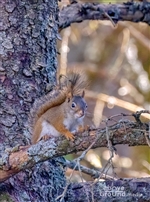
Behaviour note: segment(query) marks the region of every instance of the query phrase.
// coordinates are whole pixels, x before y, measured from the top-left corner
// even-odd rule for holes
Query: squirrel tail
[[[29,128],[29,129],[32,134],[35,124],[40,117],[49,109],[54,107],[60,105],[65,102],[66,99],[70,92],[72,96],[81,95],[86,87],[87,87],[87,84],[86,79],[83,73],[83,72],[75,70],[71,70],[73,71],[68,71],[66,76],[62,75],[60,75],[59,82],[59,86],[56,86],[56,89],[52,91],[46,95],[40,98],[35,101],[31,110],[30,111],[28,122],[30,127]],[[61,79],[62,77],[63,79],[63,80]]]
[[[30,111],[28,119],[29,129],[30,133],[32,134],[34,127],[39,118],[49,109],[59,105],[65,102],[67,93],[66,90],[65,90],[56,89],[47,94],[48,95],[43,96],[35,101],[33,105],[31,110]]]
[[[65,77],[65,81],[63,81],[62,85],[61,83],[61,79],[60,81],[60,85],[65,86],[67,87],[68,93],[71,93],[72,95],[73,96],[80,95],[80,97],[83,92],[87,87],[88,86],[86,77],[84,72],[80,70],[81,71],[74,69],[68,71],[66,76],[63,75],[60,75],[60,80],[63,76]]]

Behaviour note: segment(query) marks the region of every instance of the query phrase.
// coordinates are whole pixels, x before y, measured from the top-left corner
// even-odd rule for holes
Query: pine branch
[[[66,7],[65,7],[60,11],[59,20],[59,26],[60,30],[65,28],[69,26],[73,23],[77,23],[81,22],[85,20],[110,20],[113,24],[114,25],[120,21],[140,22],[144,22],[150,25],[150,19],[149,15],[150,11],[150,2],[145,1],[143,2],[129,2],[121,4],[109,4],[89,3],[82,3],[84,4],[79,3],[75,3],[71,4]]]

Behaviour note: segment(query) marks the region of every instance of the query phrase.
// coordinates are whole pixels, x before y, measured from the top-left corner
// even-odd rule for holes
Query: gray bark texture
[[[50,91],[55,83],[57,62],[56,51],[56,45],[58,18],[58,8],[57,1],[53,0],[44,1],[46,0],[15,0],[11,1],[7,0],[2,0],[0,7],[0,17],[1,21],[0,26],[0,156],[4,155],[1,163],[4,164],[8,157],[6,148],[18,145],[26,145],[30,143],[30,135],[26,128],[27,128],[27,124],[28,114],[32,104],[36,98],[49,91]],[[66,182],[64,175],[64,171],[61,167],[59,161],[51,160],[51,161],[39,164],[31,170],[27,170],[11,178],[4,183],[0,185],[0,201],[11,200],[20,202],[31,201],[55,201],[56,196],[60,194]],[[63,161],[63,158],[58,159]]]
[[[127,120],[122,120],[121,122],[105,128],[101,129],[89,130],[82,133],[75,134],[75,141],[69,141],[65,138],[60,137],[58,138],[51,138],[46,141],[40,141],[34,145],[29,145],[21,148],[17,147],[12,149],[9,156],[8,161],[5,161],[5,164],[3,163],[0,168],[0,182],[2,182],[19,172],[26,169],[30,169],[38,163],[51,159],[72,153],[83,151],[85,152],[87,148],[108,147],[108,141],[107,136],[109,136],[109,140],[113,146],[113,147],[118,144],[126,144],[130,146],[147,145],[148,143],[149,128],[147,124],[139,123],[132,122]],[[4,159],[5,155],[3,153],[0,159]]]
[[[61,29],[65,28],[69,26],[73,23],[77,23],[81,22],[85,20],[110,20],[115,24],[120,21],[140,22],[144,22],[150,25],[150,2],[146,1],[141,2],[133,1],[127,1],[129,2],[118,4],[114,4],[88,3],[74,3],[63,8],[60,12],[59,28]]]
[[[58,32],[58,6],[56,0],[1,0],[0,11],[0,17],[1,21],[0,26],[0,169],[5,170],[9,169],[9,148],[17,145],[21,146],[30,144],[30,135],[27,122],[28,118],[28,114],[32,104],[36,98],[51,91],[56,82],[57,57],[56,48],[56,40]],[[0,201],[30,202],[55,202],[57,197],[61,195],[66,185],[65,170],[65,161],[63,157],[57,157],[50,160],[46,160],[49,153],[43,157],[46,162],[42,162],[42,157],[36,158],[31,162],[32,168],[27,163],[27,167],[20,165],[27,170],[22,171],[0,184]],[[122,180],[99,182],[94,185],[89,183],[84,183],[70,184],[62,201],[111,201],[150,201],[149,186],[149,178],[146,183],[137,181],[132,184],[126,183],[126,186],[122,185],[127,181]],[[99,190],[104,190],[113,184],[116,187],[122,187],[132,193],[142,193],[141,197],[134,197],[129,194],[129,197],[116,198],[115,196],[111,197],[101,197]],[[38,150],[38,145],[42,145],[42,141],[28,150],[32,152]],[[132,144],[126,134],[125,140]],[[107,141],[103,141],[102,145],[106,147]],[[62,148],[57,149],[63,156]],[[85,140],[84,148],[86,149],[88,145]],[[141,144],[145,145],[147,141],[143,140]],[[31,153],[27,153],[26,157]],[[133,187],[131,190],[129,186]],[[27,162],[25,158],[24,162]],[[43,151],[48,151],[40,149]]]
[[[109,180],[102,182],[95,183],[91,182],[83,183],[75,183],[70,185],[69,190],[66,195],[67,201],[72,202],[78,201],[76,199],[77,197],[79,202],[83,202],[87,201],[92,202],[131,202],[138,201],[142,202],[146,201],[150,201],[150,190],[149,192],[150,187],[150,183],[146,180],[144,178],[142,179],[121,179],[114,181],[116,180]]]

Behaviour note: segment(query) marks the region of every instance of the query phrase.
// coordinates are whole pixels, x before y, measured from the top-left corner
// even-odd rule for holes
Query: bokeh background
[[[130,114],[142,108],[150,110],[150,26],[144,23],[119,22],[115,28],[110,21],[96,21],[85,21],[81,23],[72,24],[69,28],[65,29],[60,33],[62,40],[58,42],[58,51],[61,54],[58,56],[59,62],[59,72],[63,73],[68,68],[77,68],[85,71],[87,75],[89,83],[89,90],[86,94],[86,98],[88,105],[88,112],[85,119],[85,124],[93,125],[97,127],[102,127],[103,121],[112,116],[123,113]],[[150,151],[148,146],[143,146],[129,147],[126,145],[116,145],[117,155],[114,156],[113,161],[113,170],[110,166],[106,173],[112,176],[116,175],[119,177],[141,177],[150,176]],[[106,164],[110,156],[110,151],[106,148],[97,148],[88,152],[81,164],[101,171]],[[83,180],[78,172],[74,172],[72,179],[74,181],[79,181]],[[66,156],[66,159],[72,160],[73,159],[80,155],[80,153]],[[120,119],[133,119],[130,117],[125,117],[118,116],[114,117],[115,122]],[[100,3],[120,3],[124,1],[96,1]],[[67,5],[69,1],[62,1],[60,4],[60,8]],[[83,174],[84,180],[91,180],[91,178],[87,175]],[[149,118],[142,117],[142,121],[149,122]],[[68,175],[73,171],[68,168],[66,174]],[[99,94],[99,99],[96,98]]]

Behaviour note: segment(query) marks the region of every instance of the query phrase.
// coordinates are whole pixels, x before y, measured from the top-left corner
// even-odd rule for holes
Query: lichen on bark
[[[16,0],[12,1],[6,0],[1,0],[1,18],[2,22],[0,25],[0,156],[9,147],[13,147],[17,145],[25,145],[30,144],[30,134],[28,131],[28,114],[35,99],[51,90],[55,84],[56,80],[57,60],[56,45],[56,41],[58,29],[58,6],[56,0]],[[64,170],[60,164],[60,159],[59,159],[39,164],[30,170],[26,170],[25,172],[21,172],[4,183],[0,185],[0,189],[8,192],[14,201],[53,201],[57,195],[59,195],[65,183]],[[7,159],[10,153],[6,152],[6,158]],[[5,159],[1,160],[6,164],[5,163]]]
[[[8,145],[13,146],[17,143],[24,144],[29,143],[29,136],[22,136],[27,118],[31,105],[35,99],[50,90],[55,83],[55,79],[57,63],[56,56],[56,45],[57,25],[56,21],[58,20],[57,12],[53,11],[58,9],[55,4],[58,4],[54,1],[21,1],[17,0],[12,2],[8,1],[2,1],[2,7],[1,11],[3,15],[2,18],[2,24],[0,28],[1,54],[1,62],[0,75],[1,87],[0,91],[1,105],[1,111],[0,109],[1,119],[0,124],[2,124],[1,131],[1,141],[5,139],[5,141]]]

